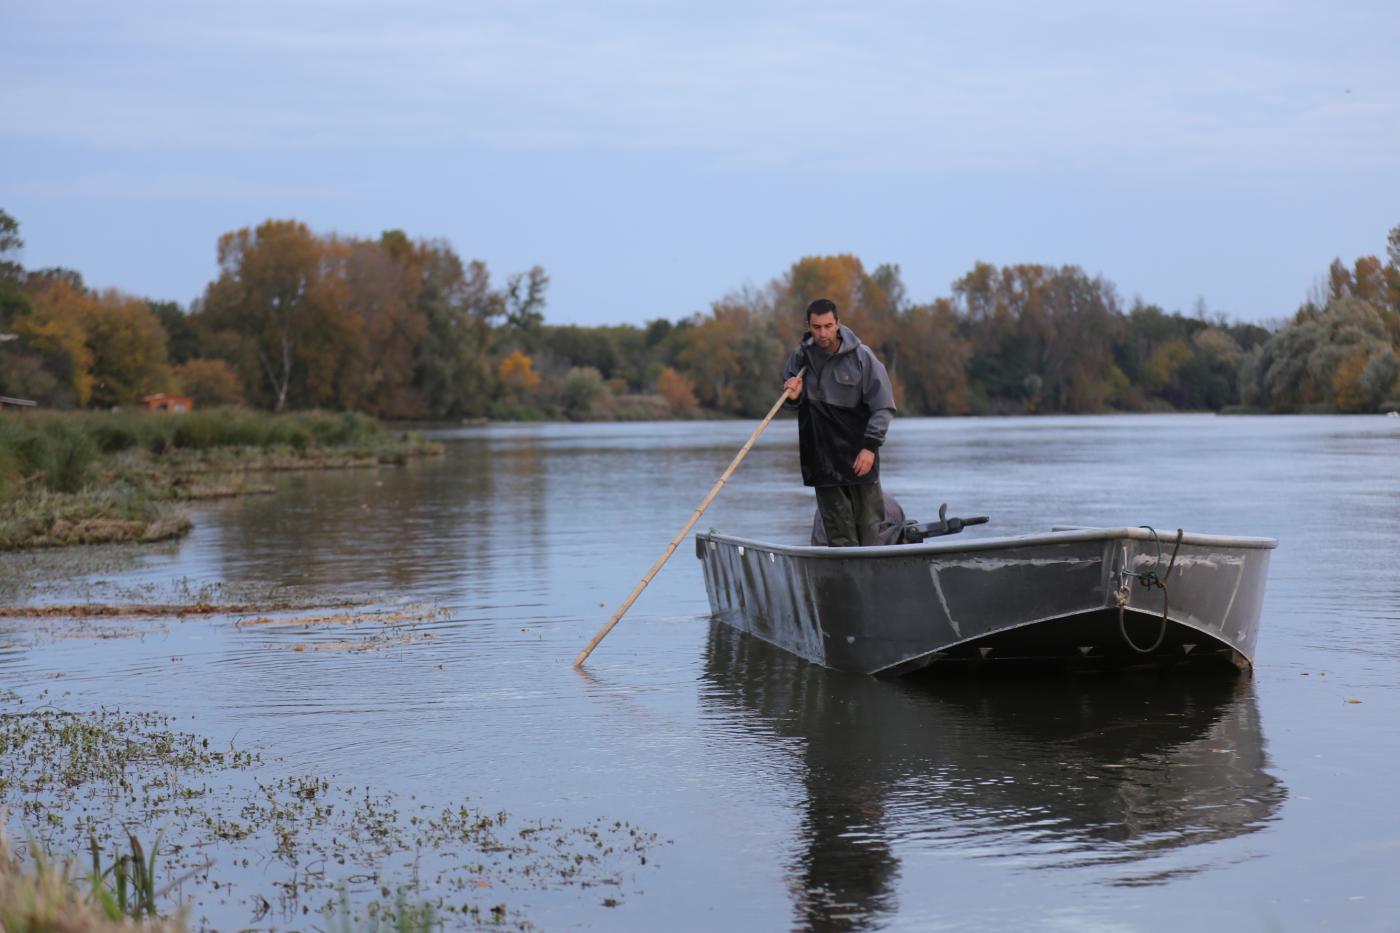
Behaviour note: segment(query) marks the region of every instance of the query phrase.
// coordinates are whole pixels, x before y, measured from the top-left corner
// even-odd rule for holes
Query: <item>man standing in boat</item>
[[[879,452],[895,408],[886,368],[847,326],[840,324],[837,306],[828,299],[817,299],[806,308],[808,332],[787,362],[784,385],[798,412],[800,458],[804,484],[815,488],[819,513],[831,546],[866,546],[879,544],[878,527],[885,516],[879,477]],[[796,375],[805,366],[805,375]]]

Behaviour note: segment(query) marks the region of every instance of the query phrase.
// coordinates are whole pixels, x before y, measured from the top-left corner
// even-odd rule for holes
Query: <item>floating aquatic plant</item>
[[[338,785],[332,775],[309,773],[267,775],[268,765],[255,750],[233,748],[172,728],[169,716],[104,709],[74,713],[45,705],[27,710],[12,693],[0,709],[0,756],[8,765],[0,781],[0,804],[10,804],[21,823],[37,833],[29,852],[89,850],[92,860],[88,894],[95,904],[144,918],[178,909],[178,896],[197,904],[228,898],[229,886],[219,878],[259,864],[259,888],[241,896],[253,921],[275,912],[287,920],[332,908],[345,897],[359,904],[352,917],[366,929],[426,929],[446,916],[456,925],[508,925],[529,930],[529,919],[511,905],[519,892],[606,887],[609,907],[621,903],[626,872],[645,864],[658,838],[624,821],[597,821],[576,826],[542,818],[524,819],[467,801],[429,803],[360,785]],[[159,829],[155,844],[147,849],[131,827]],[[158,884],[157,871],[174,880]]]

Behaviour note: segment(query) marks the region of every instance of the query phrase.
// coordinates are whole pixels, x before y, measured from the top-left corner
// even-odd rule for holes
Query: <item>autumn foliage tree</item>
[[[90,402],[103,407],[137,405],[149,394],[169,391],[174,385],[171,369],[167,360],[167,337],[164,329],[146,301],[111,291],[106,291],[89,297],[85,305],[85,338],[92,355],[93,388]]]
[[[39,399],[47,404],[62,407],[87,405],[92,395],[93,383],[93,354],[88,344],[85,323],[90,316],[89,300],[85,294],[62,280],[47,284],[31,297],[31,310],[10,325],[19,338],[22,350],[33,357],[53,377],[48,394]]]
[[[693,384],[697,398],[706,406],[725,413],[748,416],[763,413],[772,403],[781,372],[783,346],[773,334],[773,319],[760,308],[756,308],[740,294],[715,303],[709,316],[696,316],[687,332],[686,346],[677,357]]]
[[[502,384],[519,400],[529,399],[538,389],[542,378],[534,371],[532,358],[519,350],[514,350],[500,362],[499,375]]]
[[[442,241],[413,241],[400,230],[387,231],[375,240],[316,236],[297,221],[269,221],[252,230],[245,229],[223,236],[219,248],[221,273],[192,314],[205,354],[227,361],[238,373],[250,397],[276,410],[286,407],[321,407],[360,410],[387,417],[458,417],[484,414],[497,385],[497,363],[490,358],[493,324],[512,307],[524,326],[534,326],[548,280],[540,268],[512,280],[513,294],[493,289],[484,263],[465,263]]]
[[[889,355],[894,371],[898,373],[899,402],[906,410],[929,415],[958,415],[967,413],[971,407],[968,366],[972,353],[971,343],[961,332],[955,306],[950,299],[942,298],[929,304],[909,307],[903,315],[899,339],[895,341]]]
[[[60,407],[95,405],[107,407],[138,404],[145,395],[168,390],[174,384],[167,358],[166,333],[147,302],[113,291],[89,292],[65,277],[36,279],[27,296],[27,311],[12,322],[18,350],[7,353],[5,361],[11,390],[22,392],[45,404]]]
[[[693,413],[699,404],[695,392],[693,380],[670,367],[664,367],[657,378],[656,385],[657,392],[664,398],[672,410],[678,414],[685,415]]]
[[[233,367],[223,360],[194,358],[174,366],[174,377],[176,385],[180,392],[191,397],[197,407],[204,407],[242,404],[245,400],[242,386]]]
[[[336,242],[335,246],[345,290],[344,329],[347,344],[341,355],[352,360],[352,371],[338,388],[340,406],[390,417],[425,417],[430,409],[415,382],[417,351],[428,330],[427,318],[418,304],[422,285],[421,260],[415,247],[401,231],[389,231],[377,241]]]
[[[363,411],[390,418],[649,417],[709,412],[753,418],[772,406],[785,360],[805,332],[804,308],[817,297],[835,300],[842,320],[885,361],[901,414],[929,415],[1127,410],[1220,410],[1239,403],[1271,411],[1375,411],[1400,402],[1400,226],[1390,232],[1384,256],[1333,262],[1313,299],[1275,330],[1137,303],[1123,310],[1112,283],[1075,266],[974,264],[944,295],[922,303],[909,300],[898,265],[868,266],[851,253],[802,257],[762,286],[730,291],[703,312],[634,326],[551,325],[544,320],[549,277],[540,266],[508,276],[498,288],[482,261],[464,261],[442,240],[414,240],[398,229],[370,238],[317,234],[296,220],[274,220],[225,234],[218,242],[219,273],[187,315],[176,305],[90,290],[72,269],[26,270],[18,263],[18,224],[0,210],[0,390],[57,406],[130,405],[143,394],[181,385],[206,404],[242,401],[276,410],[315,407]]]

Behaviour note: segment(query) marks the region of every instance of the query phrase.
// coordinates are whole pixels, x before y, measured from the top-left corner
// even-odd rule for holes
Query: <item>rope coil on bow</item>
[[[1160,630],[1156,639],[1150,647],[1142,648],[1135,643],[1127,631],[1124,610],[1130,595],[1130,583],[1125,579],[1116,599],[1118,610],[1120,632],[1126,644],[1135,652],[1141,654],[1151,654],[1161,646],[1167,631],[1169,596],[1167,581],[1171,576],[1184,533],[1182,529],[1178,529],[1166,572],[1159,576],[1162,562],[1162,550],[1160,537],[1152,526],[1139,526],[1151,532],[1156,546],[1156,560],[1152,570],[1136,571],[1123,566],[1120,572],[1125,578],[1136,578],[1143,589],[1161,588],[1163,595],[1163,605]]]

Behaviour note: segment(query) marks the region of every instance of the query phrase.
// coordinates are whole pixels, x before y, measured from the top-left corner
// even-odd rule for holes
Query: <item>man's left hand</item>
[[[875,461],[875,456],[874,452],[868,449],[862,449],[855,460],[853,466],[853,472],[858,477],[863,476],[870,472],[874,465]]]

